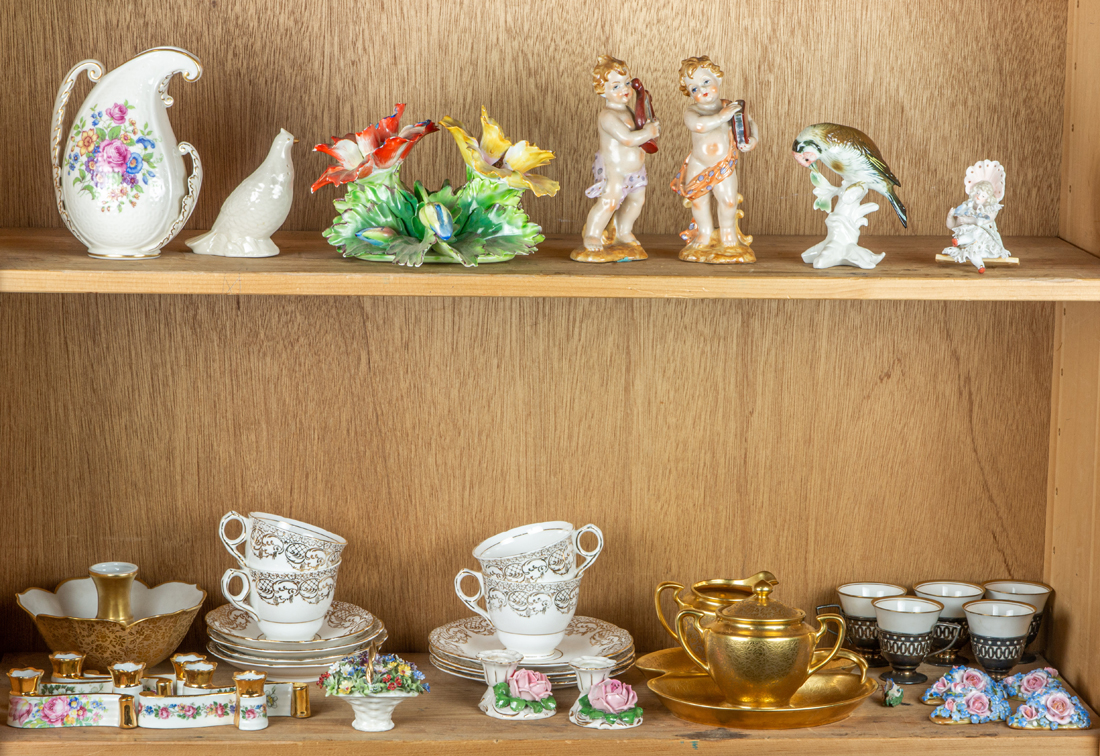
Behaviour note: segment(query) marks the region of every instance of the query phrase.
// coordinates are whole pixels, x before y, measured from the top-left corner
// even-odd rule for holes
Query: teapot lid
[[[805,615],[803,611],[789,606],[769,596],[775,588],[767,581],[762,579],[753,586],[753,596],[717,612],[720,618],[740,623],[785,624],[801,623]]]

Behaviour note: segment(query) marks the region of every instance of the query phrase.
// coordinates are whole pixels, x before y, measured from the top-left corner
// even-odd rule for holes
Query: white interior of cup
[[[555,521],[522,526],[493,536],[480,543],[472,552],[476,559],[496,559],[510,557],[542,549],[571,536],[573,529],[572,524],[564,521]]]
[[[58,660],[76,660],[82,657],[81,655],[76,653],[55,653],[52,657]]]
[[[127,672],[135,672],[141,670],[144,665],[132,662],[122,662],[111,665],[111,668],[118,671]]]
[[[39,670],[21,669],[18,669],[7,672],[11,677],[20,678],[31,678],[43,674],[43,672]]]
[[[873,583],[851,583],[839,586],[837,591],[843,611],[847,616],[869,619],[876,617],[872,601],[878,598],[900,596],[905,595],[906,591],[903,587],[891,584]]]
[[[234,673],[234,680],[257,680],[264,679],[265,675],[251,671]]]
[[[1023,602],[991,600],[980,600],[967,603],[964,608],[971,633],[978,636],[998,638],[1015,638],[1026,636],[1035,612],[1035,608]]]
[[[610,669],[615,666],[615,661],[607,657],[587,656],[582,656],[574,658],[569,664],[572,668],[579,670],[597,670]]]
[[[204,657],[197,654],[178,654],[171,657],[171,660],[177,663],[184,664],[191,662],[202,661]]]
[[[877,621],[880,628],[889,632],[907,634],[922,634],[930,632],[938,620],[943,607],[939,602],[928,599],[904,596],[877,599],[873,601]]]
[[[981,586],[965,583],[945,581],[937,581],[919,584],[914,587],[914,593],[918,596],[924,598],[930,598],[943,604],[944,608],[941,617],[956,619],[964,617],[963,605],[968,602],[982,597],[985,591]]]
[[[1052,591],[1050,587],[1041,584],[1018,581],[993,581],[984,584],[986,594],[986,598],[1004,601],[1017,601],[1031,605],[1038,612],[1042,612]]]
[[[184,665],[184,669],[195,671],[206,671],[215,669],[215,663],[204,661],[196,661],[194,662],[190,662]]]
[[[287,531],[295,531],[312,538],[331,542],[335,544],[346,545],[345,539],[331,532],[304,522],[267,513],[259,512],[253,512],[248,516],[259,520],[263,520],[269,525]]]

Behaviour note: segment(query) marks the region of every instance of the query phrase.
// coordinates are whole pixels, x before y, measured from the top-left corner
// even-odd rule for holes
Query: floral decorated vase
[[[354,713],[353,728],[365,732],[381,732],[391,730],[395,726],[392,717],[393,712],[400,703],[404,700],[417,697],[418,693],[395,691],[388,691],[380,693],[364,695],[343,695],[335,696],[345,701],[352,707]]]
[[[159,256],[161,248],[181,230],[193,210],[201,184],[202,172],[198,156],[191,144],[176,141],[166,111],[173,101],[166,91],[172,76],[181,72],[187,81],[196,81],[202,74],[201,64],[191,53],[177,48],[163,47],[148,50],[104,75],[101,62],[84,60],[70,70],[57,93],[52,116],[52,168],[57,207],[65,225],[87,248],[90,256],[115,259],[139,259]],[[82,70],[96,84],[75,113],[67,140],[63,140],[62,126],[69,96]],[[192,171],[188,178],[182,155],[191,155]]]

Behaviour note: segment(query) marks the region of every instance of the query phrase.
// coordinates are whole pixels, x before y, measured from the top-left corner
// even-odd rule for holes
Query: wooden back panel
[[[926,579],[1042,579],[1053,304],[1007,303],[478,299],[7,294],[0,299],[0,510],[5,513],[5,556],[0,578],[0,648],[27,649],[41,643],[29,619],[14,605],[14,593],[31,586],[51,587],[102,559],[134,561],[146,582],[197,581],[221,605],[217,580],[232,563],[215,534],[218,520],[228,510],[277,512],[339,532],[349,539],[337,597],[372,609],[388,624],[394,650],[425,650],[430,629],[469,613],[452,593],[452,577],[462,567],[478,568],[470,552],[483,537],[524,523],[558,519],[601,526],[607,549],[585,578],[579,612],[628,627],[642,650],[670,645],[652,610],[652,590],[663,579],[690,581],[771,570],[782,580],[775,597],[807,610],[834,598],[831,588],[849,580],[876,579],[909,585]],[[200,619],[184,648],[197,648],[202,640]]]
[[[199,83],[173,82],[171,118],[178,138],[193,142],[206,162],[206,180],[190,228],[209,228],[227,194],[260,163],[280,126],[303,138],[296,154],[296,196],[286,229],[321,230],[335,214],[330,201],[341,194],[330,187],[311,198],[307,188],[328,162],[308,147],[387,116],[395,102],[408,102],[408,121],[452,115],[475,128],[483,103],[513,139],[529,139],[559,155],[545,172],[563,184],[559,196],[525,203],[548,233],[579,233],[591,203],[584,197],[596,144],[595,117],[602,102],[591,88],[591,70],[598,53],[623,57],[651,91],[664,134],[648,165],[650,185],[639,232],[672,234],[685,228],[690,216],[667,186],[689,147],[677,78],[681,58],[707,53],[725,69],[724,96],[746,99],[764,140],[741,164],[748,234],[822,234],[823,214],[813,211],[809,176],[788,155],[794,136],[806,125],[827,120],[859,127],[875,140],[902,183],[900,194],[910,211],[909,233],[947,235],[943,223],[947,210],[966,198],[961,186],[965,168],[980,158],[998,159],[1008,168],[1008,205],[998,222],[1005,235],[1056,235],[1058,225],[1067,6],[1042,0],[943,0],[915,3],[852,0],[757,3],[634,3],[637,8],[578,0],[540,0],[537,6],[506,0],[459,0],[401,4],[337,0],[234,0],[166,5],[158,0],[133,0],[121,12],[114,4],[59,0],[48,3],[20,3],[0,19],[0,61],[7,72],[0,90],[7,107],[0,114],[0,226],[59,226],[52,194],[48,153],[50,106],[64,74],[80,59],[95,57],[111,69],[149,46],[176,45],[194,52],[206,66]],[[463,180],[464,168],[450,135],[432,135],[414,149],[405,171],[407,181]],[[886,204],[870,219],[869,233],[904,233]],[[89,86],[82,81],[71,104],[78,106]]]

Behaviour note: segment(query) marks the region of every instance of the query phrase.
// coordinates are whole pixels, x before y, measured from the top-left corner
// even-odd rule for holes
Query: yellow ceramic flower
[[[93,149],[97,140],[97,136],[94,129],[89,129],[82,132],[79,140],[77,144],[79,149],[80,155],[85,155]]]
[[[555,155],[550,151],[541,149],[525,141],[513,143],[505,137],[499,125],[489,117],[483,106],[481,115],[482,135],[480,143],[471,136],[462,123],[448,116],[439,121],[453,136],[467,165],[480,175],[498,179],[517,189],[531,189],[536,196],[554,196],[560,187],[557,181],[529,172],[549,162]]]

